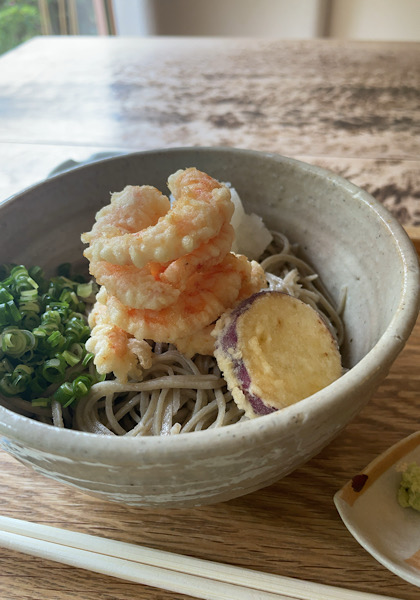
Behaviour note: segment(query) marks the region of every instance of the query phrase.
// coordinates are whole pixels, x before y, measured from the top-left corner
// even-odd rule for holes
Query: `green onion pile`
[[[88,393],[93,384],[105,378],[97,373],[93,363],[93,354],[86,352],[85,343],[90,334],[86,313],[86,301],[93,301],[97,290],[94,281],[86,282],[83,277],[77,276],[70,279],[70,264],[60,265],[56,277],[46,278],[41,268],[37,266],[28,269],[21,265],[5,264],[0,266],[0,394],[9,397],[19,397],[31,402],[32,406],[49,407],[54,399],[63,407],[67,407]]]

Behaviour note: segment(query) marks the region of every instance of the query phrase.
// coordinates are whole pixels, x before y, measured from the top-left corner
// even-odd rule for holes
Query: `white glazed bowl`
[[[54,177],[21,193],[0,206],[0,242],[2,261],[41,265],[48,270],[67,260],[75,263],[82,260],[80,233],[91,228],[96,211],[109,201],[109,193],[130,184],[151,184],[165,191],[167,176],[180,168],[195,166],[222,181],[230,181],[237,190],[247,210],[261,215],[268,227],[282,231],[300,245],[314,267],[319,272],[333,299],[337,301],[344,285],[348,290],[344,317],[346,332],[344,363],[350,370],[330,386],[297,404],[276,413],[224,428],[169,437],[119,438],[59,429],[31,420],[0,406],[0,444],[3,449],[45,475],[101,498],[137,506],[182,507],[225,501],[268,485],[290,473],[320,451],[355,417],[387,374],[389,368],[404,345],[414,325],[419,309],[419,274],[417,256],[403,229],[387,211],[367,193],[330,172],[273,154],[226,148],[185,148],[152,151],[117,157],[90,164]]]

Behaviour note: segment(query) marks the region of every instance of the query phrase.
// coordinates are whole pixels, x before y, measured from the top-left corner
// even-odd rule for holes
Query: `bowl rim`
[[[299,402],[274,413],[241,423],[224,427],[174,436],[125,437],[109,436],[67,429],[59,429],[24,416],[0,406],[0,436],[4,436],[6,448],[9,439],[46,452],[53,451],[55,455],[86,458],[94,454],[113,464],[134,463],[150,452],[155,456],[157,451],[161,459],[167,457],[174,459],[176,455],[199,449],[201,454],[207,455],[220,445],[225,452],[243,445],[245,440],[257,440],[261,446],[298,418],[305,420],[309,407],[312,414],[324,411],[330,404],[345,400],[350,389],[358,388],[362,390],[367,381],[378,376],[379,371],[386,372],[404,346],[416,322],[420,306],[418,257],[413,245],[403,227],[389,211],[369,193],[337,174],[323,168],[292,158],[277,153],[223,146],[182,146],[116,154],[108,157],[78,165],[28,187],[4,200],[0,205],[0,214],[5,205],[9,205],[31,191],[44,185],[46,181],[64,179],[71,173],[91,168],[99,163],[107,163],[145,155],[180,154],[195,152],[203,155],[221,153],[256,156],[269,159],[276,163],[284,163],[328,180],[342,188],[369,207],[390,233],[400,256],[404,274],[404,285],[400,295],[398,306],[388,326],[374,347],[353,367],[341,377],[326,388]]]

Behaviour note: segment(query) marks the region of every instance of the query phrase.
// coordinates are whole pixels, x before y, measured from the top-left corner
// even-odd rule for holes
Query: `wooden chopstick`
[[[283,576],[273,575],[242,568],[144,547],[128,543],[65,530],[53,527],[0,516],[0,546],[10,549],[99,573],[171,591],[209,600],[380,600],[395,598],[314,583]]]

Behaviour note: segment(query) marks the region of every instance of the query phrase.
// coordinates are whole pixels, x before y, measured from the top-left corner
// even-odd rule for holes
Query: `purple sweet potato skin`
[[[256,415],[265,415],[276,411],[277,409],[267,405],[257,396],[250,391],[251,379],[248,371],[243,361],[236,358],[232,358],[234,373],[240,385],[241,389]],[[243,313],[247,311],[250,305],[257,301],[263,292],[257,292],[238,305],[231,314],[231,322],[224,333],[220,341],[221,346],[224,352],[228,352],[228,348],[236,348],[238,340],[236,328],[237,321]]]
[[[241,388],[246,398],[250,404],[255,414],[262,415],[269,414],[278,410],[265,404],[259,397],[255,395],[250,392],[251,379],[243,361],[238,361],[234,361],[234,367],[235,373],[237,377],[241,384]]]
[[[259,294],[258,292],[246,299],[237,306],[232,312],[230,316],[231,322],[229,326],[224,333],[222,338],[220,342],[223,350],[227,352],[229,348],[236,347],[238,340],[236,330],[236,324],[237,320],[252,304]]]
[[[280,291],[265,290],[256,293],[222,316],[215,329],[216,339],[215,354],[236,403],[250,418],[275,412],[313,394],[338,378],[342,372],[340,352],[334,336],[318,313],[300,300]]]

